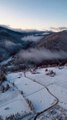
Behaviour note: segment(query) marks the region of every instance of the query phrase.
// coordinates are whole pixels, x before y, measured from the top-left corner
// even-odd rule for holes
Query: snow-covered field
[[[14,75],[13,81],[16,86],[17,86],[19,90],[23,91],[24,95],[27,96],[32,94],[44,88],[43,87],[43,86],[40,85],[24,77],[23,73],[17,73],[17,77],[16,79],[15,76],[16,74],[12,74],[12,77]],[[8,81],[9,79],[11,75],[8,75]],[[19,75],[20,77],[19,79],[18,77]],[[36,86],[35,88],[34,90],[34,86]],[[12,80],[11,81],[12,83]]]
[[[22,115],[27,114],[30,112],[31,112],[27,104],[24,99],[25,98],[21,98],[23,97],[19,95],[15,98],[12,97],[12,100],[9,101],[9,98],[7,99],[8,101],[9,102],[5,101],[4,104],[3,103],[0,107],[0,114],[4,119],[9,116],[13,114],[17,114],[18,113]],[[4,98],[3,97],[3,99],[4,99]]]
[[[25,77],[23,74],[23,73],[18,73],[19,74],[13,73],[13,74],[10,74],[8,75],[8,81],[10,77],[13,79],[14,84],[16,85],[19,90],[23,91],[25,97],[32,102],[35,112],[40,112],[44,110],[44,108],[46,109],[47,108],[52,105],[51,105],[54,102],[55,99],[53,98],[53,96],[50,95],[46,89],[46,88],[44,88],[45,87]],[[17,79],[15,75],[17,75]],[[12,77],[14,76],[14,79]],[[18,77],[20,77],[19,79]],[[11,82],[12,80],[10,80]],[[12,75],[12,77],[11,76]],[[49,100],[50,99],[50,100]]]
[[[41,90],[35,93],[34,93],[31,95],[27,97],[32,103],[35,110],[35,112],[40,112],[45,110],[43,109],[46,109],[52,105],[55,100],[53,97],[54,96],[51,96],[45,88]]]
[[[7,119],[5,118],[11,116],[9,115],[14,115],[18,113],[19,114],[23,116],[28,114],[32,113],[32,112],[29,107],[29,106],[24,98],[20,93],[21,92],[17,91],[19,90],[14,87],[13,88],[11,84],[11,88],[7,91],[3,93],[0,93],[0,117],[1,115],[4,120]]]
[[[11,115],[11,114],[15,114],[19,112],[19,113],[24,115],[25,114],[31,113],[35,112],[36,113],[44,111],[46,109],[48,109],[55,104],[58,99],[57,105],[61,107],[55,108],[56,112],[56,114],[60,113],[60,109],[62,113],[62,108],[67,111],[67,67],[65,66],[63,67],[59,67],[61,68],[56,67],[52,67],[45,69],[47,68],[38,68],[34,73],[33,70],[24,72],[20,72],[10,73],[7,74],[7,79],[9,83],[14,85],[13,88],[4,93],[0,93],[0,115],[4,117]],[[29,105],[26,100],[27,98],[30,102],[31,101],[33,108],[31,112],[30,108],[31,109]],[[43,115],[44,116],[40,116],[39,120],[47,120],[47,118]],[[50,74],[46,74],[52,71],[55,73],[55,76],[52,77]],[[48,120],[53,120],[51,115],[51,117],[48,117]],[[47,112],[46,115],[50,116]],[[53,109],[54,113],[53,114],[55,113],[54,108]],[[27,117],[25,120],[26,120],[29,118]]]
[[[67,109],[67,67],[61,68],[60,69],[57,67],[53,68],[48,68],[48,71],[52,70],[57,74],[53,77],[51,77],[45,74],[47,73],[45,70],[45,68],[41,69],[38,69],[37,72],[39,74],[32,74],[29,72],[27,72],[27,76],[31,78],[36,79],[34,80],[42,84],[47,86],[52,93],[57,97],[58,97],[59,101],[59,106],[60,104],[63,108]]]

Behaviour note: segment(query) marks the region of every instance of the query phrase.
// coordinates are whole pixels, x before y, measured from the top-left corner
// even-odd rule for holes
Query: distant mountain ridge
[[[48,35],[45,39],[45,37],[41,40],[39,41],[37,46],[39,47],[43,47],[50,50],[60,50],[67,51],[67,30],[66,30],[59,32],[51,34],[52,35]]]
[[[49,50],[53,52],[54,51],[61,51],[59,50],[67,52],[67,30],[62,31],[58,32],[46,31],[38,31],[36,30],[32,31],[34,30],[30,31],[17,31],[4,27],[0,26],[0,61],[2,61],[13,55],[14,55],[20,51],[21,50],[26,50],[30,48],[36,49],[40,48],[38,49],[42,48],[40,49],[44,48]],[[35,37],[39,39],[39,40],[35,39]],[[40,35],[40,39],[39,38]]]

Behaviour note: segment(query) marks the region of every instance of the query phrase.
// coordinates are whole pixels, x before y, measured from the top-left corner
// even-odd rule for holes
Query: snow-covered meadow
[[[27,76],[31,78],[35,79],[35,81],[43,85],[47,86],[52,93],[59,99],[59,105],[60,105],[67,110],[67,67],[59,67],[61,68],[57,67],[50,67],[52,68],[48,68],[48,70],[46,73],[46,70],[45,68],[38,69],[35,71],[39,74],[33,74],[29,72],[27,72]],[[47,74],[47,73],[48,72],[51,70],[52,70],[57,74],[53,77],[52,77],[48,75]]]
[[[20,91],[23,91],[24,96],[29,100],[32,102],[33,106],[35,112],[40,112],[44,110],[45,107],[45,109],[48,108],[50,106],[52,106],[50,105],[54,102],[55,98],[52,97],[54,96],[51,96],[48,92],[45,87],[39,84],[34,81],[30,80],[30,79],[25,77],[23,73],[16,73],[18,74],[14,73],[13,74],[9,74],[8,77],[8,81],[10,77],[11,78],[13,79],[9,81],[13,82],[11,81],[15,82],[14,83]],[[14,75],[14,79],[12,78]]]
[[[55,104],[57,99],[58,99],[58,101],[57,105],[61,107],[66,110],[67,110],[67,66],[63,66],[65,67],[52,67],[45,69],[47,68],[39,68],[34,71],[33,70],[33,69],[29,71],[21,72],[9,73],[7,74],[7,78],[8,82],[12,85],[14,85],[11,89],[4,93],[1,93],[0,96],[0,115],[4,117],[3,118],[12,114],[15,114],[19,112],[19,113],[24,115],[25,114],[33,113],[34,115],[39,112],[41,112],[47,109],[48,109]],[[29,99],[27,100],[31,101],[33,107],[32,111],[26,99]],[[51,74],[46,74],[52,71],[56,74],[53,76],[49,75]],[[38,120],[41,120],[41,116],[40,119]],[[26,120],[28,117],[25,119]],[[46,119],[45,116],[44,118]],[[48,120],[50,120],[49,118]]]

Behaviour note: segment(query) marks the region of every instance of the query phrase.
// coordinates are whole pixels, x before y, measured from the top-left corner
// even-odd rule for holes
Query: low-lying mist
[[[34,48],[36,49],[32,48],[34,49],[22,50],[16,55],[16,57],[15,62],[19,63],[20,61],[20,63],[31,62],[36,63],[40,63],[45,60],[52,60],[55,59],[53,60],[58,59],[66,59],[67,57],[67,53],[66,52],[61,50],[59,51],[51,51],[47,49],[44,49],[40,48],[42,49],[38,49]]]

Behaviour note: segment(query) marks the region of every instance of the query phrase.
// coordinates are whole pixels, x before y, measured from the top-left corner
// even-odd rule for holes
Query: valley
[[[66,37],[66,31],[58,32],[59,33],[43,31],[20,32],[7,29],[6,30],[9,35],[7,36],[6,32],[3,29],[5,28],[0,28],[1,29],[0,42],[1,49],[0,50],[2,55],[7,55],[1,51],[2,49],[6,50],[7,50],[7,48],[10,53],[6,59],[4,56],[3,60],[1,55],[0,59],[1,57],[0,68],[0,119],[3,120],[66,120],[67,118],[67,51],[62,48],[62,43],[63,45],[65,44],[66,46],[66,42],[62,42],[63,38],[63,33]],[[51,50],[48,46],[49,46],[49,40],[50,41],[51,46]],[[23,46],[25,47],[15,46],[14,46],[14,44]],[[56,49],[56,45],[60,46],[59,49]],[[61,35],[62,40],[57,37]],[[46,45],[47,44],[47,48],[43,45],[45,44]],[[8,42],[4,39],[7,39],[8,37]],[[56,39],[60,39],[57,41],[56,43]],[[53,40],[53,45],[51,43]],[[66,41],[66,38],[63,40]],[[15,39],[13,37],[14,35]],[[60,42],[61,44],[58,43]]]

